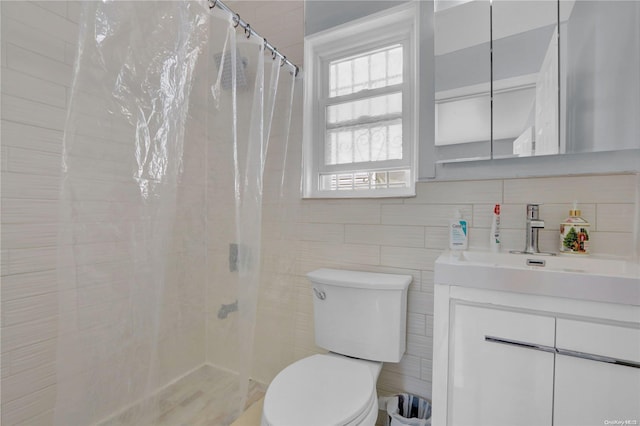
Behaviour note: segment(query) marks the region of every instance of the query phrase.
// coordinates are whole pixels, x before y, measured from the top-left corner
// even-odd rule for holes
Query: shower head
[[[232,58],[231,51],[216,53],[214,57],[219,74],[220,82],[223,89],[228,90],[232,88]],[[248,59],[241,56],[237,48],[235,56],[236,60],[236,84],[237,88],[244,88],[248,86],[246,75],[246,69],[248,65]],[[220,72],[220,68],[222,65],[222,72]]]

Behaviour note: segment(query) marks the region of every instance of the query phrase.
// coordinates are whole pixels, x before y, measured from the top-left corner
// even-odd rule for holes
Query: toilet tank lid
[[[404,275],[355,271],[322,268],[308,273],[307,277],[314,283],[356,288],[367,288],[383,290],[402,290],[407,289],[412,280],[412,276],[408,275]]]

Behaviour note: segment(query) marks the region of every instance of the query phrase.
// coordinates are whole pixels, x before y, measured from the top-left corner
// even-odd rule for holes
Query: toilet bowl
[[[378,411],[376,384],[383,362],[399,362],[405,352],[407,290],[412,276],[325,269],[321,269],[307,274],[312,285],[313,295],[315,340],[317,345],[331,352],[324,354],[314,355],[300,360],[283,369],[272,381],[266,392],[261,422],[261,426],[374,426],[377,419]]]
[[[356,359],[329,353],[305,358],[290,365],[280,372],[270,385],[264,401],[262,426],[287,426],[302,425],[307,426],[352,425],[367,426],[375,424],[378,413],[376,382],[383,363]]]

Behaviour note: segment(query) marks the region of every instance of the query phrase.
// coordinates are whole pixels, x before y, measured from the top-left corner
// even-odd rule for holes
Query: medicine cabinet
[[[435,0],[434,5],[435,90],[435,148],[437,163],[640,149],[640,11],[640,2],[631,1],[509,0]]]

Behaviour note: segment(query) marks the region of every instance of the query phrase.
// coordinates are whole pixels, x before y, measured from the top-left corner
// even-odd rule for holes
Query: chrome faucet
[[[543,220],[539,218],[539,208],[540,204],[536,203],[529,203],[526,208],[526,224],[525,247],[525,251],[511,251],[512,253],[525,254],[551,255],[555,255],[555,253],[541,252],[539,250],[539,230],[544,228],[545,224]]]

